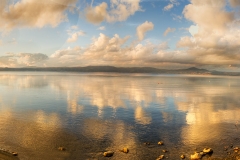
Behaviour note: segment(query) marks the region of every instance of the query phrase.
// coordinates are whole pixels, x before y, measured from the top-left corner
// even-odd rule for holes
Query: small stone
[[[105,152],[103,153],[104,157],[109,157],[113,156],[114,152],[110,151]]]
[[[179,156],[183,159],[185,158],[185,155],[183,155]]]
[[[16,152],[12,152],[13,157],[14,156],[17,156],[19,154]]]
[[[159,141],[158,144],[159,145],[163,145],[164,144],[163,141]]]
[[[164,155],[160,155],[159,158],[160,160],[164,158]]]
[[[202,154],[197,152],[196,152],[192,155],[191,156],[191,160],[198,160],[202,158]]]
[[[150,145],[150,142],[145,142],[144,144],[146,145]]]
[[[63,151],[65,151],[67,149],[63,147],[58,147],[58,150]]]
[[[125,153],[128,153],[129,151],[129,149],[125,147],[121,150],[121,151]]]
[[[169,151],[166,150],[161,150],[165,153]]]
[[[233,150],[236,152],[240,151],[239,150],[238,146],[237,148],[236,146]]]
[[[203,151],[205,154],[209,154],[213,152],[214,151],[210,148],[204,148]]]

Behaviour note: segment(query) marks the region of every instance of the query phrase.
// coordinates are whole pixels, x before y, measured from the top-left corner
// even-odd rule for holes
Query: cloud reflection
[[[169,125],[175,123],[184,123],[181,129],[181,138],[183,142],[190,143],[203,143],[209,141],[215,137],[221,137],[223,129],[220,124],[227,123],[234,124],[240,120],[239,97],[240,93],[239,86],[239,78],[220,77],[216,77],[171,76],[127,75],[121,74],[68,74],[63,76],[60,72],[58,76],[40,75],[35,75],[21,76],[12,74],[8,75],[0,75],[0,88],[4,86],[7,89],[14,89],[18,88],[20,91],[25,89],[38,88],[46,92],[50,92],[54,94],[49,98],[54,105],[59,105],[58,102],[62,105],[64,111],[69,113],[78,119],[80,115],[84,115],[85,119],[80,128],[82,133],[91,139],[104,140],[108,137],[112,140],[108,147],[115,147],[119,144],[123,145],[123,140],[127,145],[134,146],[138,138],[129,127],[130,125],[126,123],[123,117],[133,118],[135,123],[146,126],[161,122],[165,125]],[[50,142],[65,122],[62,121],[58,113],[45,111],[40,108],[36,108],[36,112],[30,116],[33,124],[44,131],[49,132],[46,136]],[[25,146],[37,142],[31,138],[32,129],[28,130],[26,129],[21,143]],[[7,101],[4,97],[0,96],[0,103],[4,106],[18,105],[18,100],[13,95],[12,99],[16,102]],[[5,119],[4,123],[8,124],[12,111],[8,111],[7,117],[1,117],[1,119]],[[116,122],[106,121],[109,117],[114,118],[121,118]],[[28,138],[33,140],[29,142]],[[125,137],[130,136],[130,138]]]

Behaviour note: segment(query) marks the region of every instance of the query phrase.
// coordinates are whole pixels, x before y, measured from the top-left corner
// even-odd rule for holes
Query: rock
[[[110,151],[106,151],[108,152],[104,152],[103,155],[105,157],[109,157],[113,156],[114,152]]]
[[[203,153],[196,152],[192,155],[191,156],[191,160],[200,160],[202,158],[203,154]]]
[[[159,145],[163,145],[165,143],[163,141],[159,141],[158,144]]]
[[[213,150],[210,148],[204,148],[203,151],[206,155],[207,154],[213,153]]]
[[[164,155],[160,155],[157,159],[158,160],[162,160],[164,157]]]
[[[67,149],[63,147],[58,147],[58,150],[63,151],[65,151]]]
[[[161,150],[165,153],[169,151],[166,150]]]
[[[146,145],[150,145],[150,142],[145,142],[144,144]]]
[[[19,154],[16,152],[12,152],[13,157],[14,156],[17,156]]]
[[[236,146],[233,150],[236,152],[240,151],[239,150],[238,146],[237,148]]]
[[[118,150],[125,153],[127,153],[129,152],[129,149],[125,147],[121,150]]]
[[[185,158],[185,155],[183,155],[179,156],[183,159]]]

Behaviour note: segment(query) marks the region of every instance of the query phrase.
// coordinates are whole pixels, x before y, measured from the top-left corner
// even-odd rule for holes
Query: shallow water
[[[115,152],[111,159],[142,160],[155,159],[162,153],[170,159],[179,159],[180,154],[184,154],[188,157],[196,150],[201,150],[205,147],[210,147],[214,149],[213,158],[223,158],[227,156],[227,151],[224,151],[224,147],[229,145],[240,146],[240,77],[203,76],[173,75],[132,74],[96,73],[85,74],[75,73],[33,72],[0,72],[0,148],[4,148],[18,153],[20,159],[50,160],[59,159],[109,159],[102,156],[102,151],[111,150]],[[128,147],[130,152],[126,154],[119,152],[124,147]],[[165,141],[163,146],[156,145],[159,140]],[[59,146],[65,147],[67,151],[58,151]],[[150,142],[151,144],[146,146],[143,142]],[[163,153],[163,148],[170,152]]]

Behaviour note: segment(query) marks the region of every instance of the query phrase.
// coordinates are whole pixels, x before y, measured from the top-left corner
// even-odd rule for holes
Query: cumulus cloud
[[[110,37],[104,34],[100,33],[99,36],[92,39],[92,43],[88,46],[84,48],[78,46],[74,48],[70,48],[58,50],[49,57],[45,55],[41,54],[19,53],[21,54],[8,54],[4,56],[0,57],[0,67],[17,67],[32,66],[36,66],[43,67],[41,66],[51,67],[62,66],[67,67],[76,66],[99,65],[109,65],[126,67],[127,66],[131,67],[132,66],[148,66],[166,68],[177,68],[182,67],[184,68],[189,67],[198,63],[196,56],[191,55],[187,52],[181,50],[177,50],[173,51],[168,49],[168,42],[163,42],[158,44],[154,44],[149,41],[139,43],[135,41],[129,42],[130,36],[122,37],[116,34],[114,36]]]
[[[192,36],[190,37],[186,36],[181,38],[177,45],[179,47],[183,47],[187,48],[186,53],[195,57],[198,57],[196,63],[202,64],[217,65],[224,65],[228,66],[230,64],[239,65],[240,55],[239,56],[240,43],[238,39],[240,38],[240,30],[236,22],[238,21],[237,16],[233,16],[239,11],[233,9],[233,11],[229,11],[226,9],[227,5],[227,0],[217,0],[219,1],[211,0],[200,0],[202,1],[195,0],[191,0],[191,4],[185,6],[183,13],[186,18],[192,21],[195,25],[190,26],[189,31]],[[234,1],[229,1],[235,5]]]
[[[77,46],[73,48],[70,48],[70,47],[66,49],[54,51],[56,52],[49,57],[51,58],[65,58],[74,57],[80,54],[81,52],[81,47]]]
[[[140,1],[141,0],[130,0],[132,1],[126,0],[110,0],[110,7],[108,7],[107,3],[103,2],[95,7],[89,6],[85,9],[85,15],[87,20],[92,23],[97,24],[98,24],[105,20],[108,22],[124,21],[130,16],[136,14],[134,13],[141,10]]]
[[[2,0],[1,2],[0,13],[0,28],[4,29],[9,30],[16,27],[36,27],[41,28],[48,25],[54,27],[55,27],[60,23],[67,20],[67,16],[65,12],[68,8],[68,6],[76,2],[76,0],[60,0],[58,1],[52,0],[53,1],[45,0],[40,1],[36,0],[20,0],[14,3],[10,3],[9,4],[7,0]]]
[[[231,12],[227,12],[225,8],[226,4],[226,1],[224,0],[217,0],[219,1],[211,0],[200,0],[202,1],[196,0],[191,0],[191,4],[185,6],[183,13],[186,19],[188,19],[192,21],[196,24],[198,24],[201,28],[207,29],[211,31],[214,29],[215,30],[221,30],[226,29],[227,25],[232,22],[234,18],[234,14]]]
[[[165,30],[164,35],[164,36],[168,36],[166,35],[169,34],[171,32],[175,32],[177,30],[175,28],[171,28],[169,27]]]
[[[76,32],[70,35],[70,36],[67,40],[67,42],[76,42],[77,41],[79,36],[81,36],[85,35],[85,32],[81,31],[77,31],[79,32]]]
[[[154,26],[155,25],[151,22],[145,21],[147,22],[145,22],[142,24],[138,26],[136,30],[137,30],[137,35],[139,40],[143,40],[146,32],[151,31],[149,30],[153,30]]]
[[[168,51],[168,42],[163,42],[159,44],[153,44],[147,41],[145,44],[137,43],[132,43],[126,42],[129,40],[129,36],[121,38],[120,36],[116,34],[112,37],[109,37],[104,34],[100,33],[99,37],[93,38],[92,44],[85,48],[80,49],[72,48],[64,49],[56,51],[50,58],[45,64],[48,66],[58,66],[56,65],[65,66],[76,66],[99,65],[128,66],[144,66],[163,67],[176,66],[180,64],[183,66],[189,65],[189,62],[194,63],[194,60],[192,56],[188,56],[186,53],[178,51]]]
[[[12,53],[8,53],[4,56],[1,56],[0,59],[0,66],[3,67],[18,67],[33,66],[37,66],[41,65],[42,62],[48,60],[48,56],[44,54],[40,53],[22,53],[16,54]]]
[[[86,19],[90,22],[96,24],[100,23],[105,20],[105,19],[107,15],[107,10],[108,6],[107,3],[103,2],[101,4],[95,7],[90,6],[85,9],[85,11]]]
[[[198,33],[199,28],[198,25],[191,25],[189,29],[190,34],[193,36]]]

